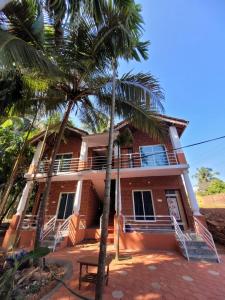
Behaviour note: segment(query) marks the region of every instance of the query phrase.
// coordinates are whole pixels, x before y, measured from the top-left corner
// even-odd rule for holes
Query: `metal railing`
[[[194,223],[196,234],[202,238],[208,246],[212,249],[215,254],[217,258],[218,262],[220,262],[220,258],[219,258],[217,250],[211,233],[209,231],[195,216],[194,218]]]
[[[55,215],[51,218],[50,218],[48,222],[44,224],[44,227],[41,234],[41,240],[42,240],[46,237],[52,232],[54,231],[57,219],[56,215]]]
[[[65,237],[67,237],[70,233],[70,222],[73,215],[71,215],[66,219],[65,219],[63,223],[59,226],[57,232],[55,236],[53,250],[54,252],[56,248],[58,243]],[[86,227],[86,220],[84,215],[80,215],[79,218],[79,229],[85,229]]]
[[[32,215],[26,214],[28,215],[25,215],[21,223],[21,229],[27,230],[36,229],[37,225],[37,215]]]
[[[57,245],[62,238],[68,236],[69,232],[69,226],[72,215],[70,215],[58,228],[57,233],[56,233],[54,242],[53,251],[55,251],[55,250],[57,246]]]
[[[127,233],[128,232],[132,232],[134,231],[139,232],[143,232],[160,231],[158,232],[167,231],[174,231],[173,223],[170,215],[144,215],[146,216],[140,215],[135,215],[137,216],[131,215],[123,215],[123,231]]]
[[[185,235],[181,229],[179,224],[174,216],[171,216],[172,218],[174,229],[176,237],[176,238],[182,245],[184,249],[186,256],[186,257],[189,262],[189,256],[187,246],[187,239]]]
[[[163,151],[165,152],[149,153],[145,153],[145,156],[138,153],[122,154],[119,159],[120,164],[120,168],[131,168],[144,167],[148,168],[155,167],[177,165],[178,163],[176,155],[174,151]],[[74,158],[55,160],[54,168],[54,172],[57,173],[76,172],[86,170],[104,170],[106,167],[106,156],[94,156],[92,157],[88,157],[86,161],[82,161],[78,158]],[[44,160],[40,162],[39,171],[41,173],[47,173],[49,168],[50,162],[49,160]],[[113,155],[112,166],[113,169],[117,168],[118,164],[118,159]]]

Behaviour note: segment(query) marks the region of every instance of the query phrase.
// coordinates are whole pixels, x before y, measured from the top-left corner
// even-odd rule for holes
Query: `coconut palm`
[[[87,10],[87,6],[74,7],[75,18],[71,18],[71,13],[66,12],[67,6],[59,13],[56,6],[47,4],[43,14],[43,8],[38,1],[28,0],[34,3],[32,11],[29,4],[23,10],[20,6],[29,1],[13,2],[5,7],[1,20],[5,25],[0,32],[0,63],[3,71],[15,65],[23,74],[23,79],[26,84],[34,85],[34,79],[40,83],[41,89],[35,86],[38,91],[32,99],[34,101],[40,101],[50,109],[58,105],[65,107],[65,112],[50,160],[50,164],[45,185],[45,189],[39,212],[36,240],[36,246],[38,246],[41,232],[44,222],[45,207],[50,191],[52,174],[54,167],[54,163],[65,127],[72,110],[78,112],[82,109],[100,109],[110,115],[110,125],[108,151],[108,157],[102,225],[102,233],[99,259],[98,280],[96,287],[96,299],[102,299],[106,250],[108,220],[112,154],[112,147],[113,143],[112,136],[115,112],[120,118],[128,117],[135,126],[139,127],[155,136],[162,135],[162,129],[155,115],[156,111],[162,109],[161,101],[163,97],[158,82],[149,74],[140,73],[136,74],[128,73],[117,79],[116,73],[119,57],[129,59],[133,58],[138,60],[142,57],[147,58],[147,42],[140,42],[141,23],[140,8],[131,0],[125,1],[100,1],[102,17]],[[23,26],[17,21],[21,19],[21,13],[23,13]],[[25,13],[28,17],[24,18]]]

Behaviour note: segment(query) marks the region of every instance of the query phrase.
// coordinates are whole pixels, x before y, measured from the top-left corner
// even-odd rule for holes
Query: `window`
[[[57,218],[60,219],[66,219],[71,215],[73,211],[73,207],[74,201],[75,193],[62,193],[60,198],[60,202],[58,211],[58,215]]]
[[[151,191],[133,191],[133,192],[134,212],[136,221],[137,220],[155,220],[154,215],[154,210],[153,206],[152,197]]]
[[[69,171],[72,157],[72,153],[68,153],[66,154],[57,154],[56,157],[54,169],[55,172],[64,172]]]
[[[164,145],[152,145],[150,146],[140,146],[141,163],[142,167],[153,166],[162,166],[170,164],[168,162],[168,160],[166,151]]]

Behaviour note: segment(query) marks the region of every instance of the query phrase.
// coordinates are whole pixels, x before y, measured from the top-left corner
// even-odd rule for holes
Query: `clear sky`
[[[137,0],[142,5],[145,24],[145,30],[144,39],[150,40],[151,44],[149,49],[150,55],[149,60],[142,63],[131,62],[128,64],[122,61],[119,72],[123,73],[132,69],[136,71],[149,71],[158,78],[165,92],[166,99],[165,104],[166,114],[188,120],[190,123],[182,138],[182,144],[185,145],[219,136],[225,135],[225,0]],[[189,162],[191,166],[190,172],[192,176],[196,169],[201,166],[210,167],[220,172],[220,177],[225,180],[225,139],[219,141],[185,150]]]

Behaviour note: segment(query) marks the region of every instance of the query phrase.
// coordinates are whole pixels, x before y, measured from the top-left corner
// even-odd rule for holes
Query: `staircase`
[[[202,238],[195,233],[186,233],[185,235],[187,239],[186,242],[187,254],[182,243],[179,243],[180,248],[183,255],[189,260],[204,260],[212,262],[218,262],[218,258],[214,251],[212,250]]]
[[[59,248],[61,244],[65,241],[67,236],[68,236],[70,219],[71,219],[71,216],[64,220],[64,222],[57,227],[56,226],[56,216],[55,216],[47,222],[44,226],[43,233],[42,231],[41,244],[42,246],[47,247],[51,250],[54,251],[58,248]]]
[[[182,253],[188,260],[204,260],[212,262],[220,262],[216,247],[211,234],[205,226],[203,225],[194,217],[195,232],[187,233],[183,233],[174,217],[172,217],[173,219],[175,233],[177,242]]]

